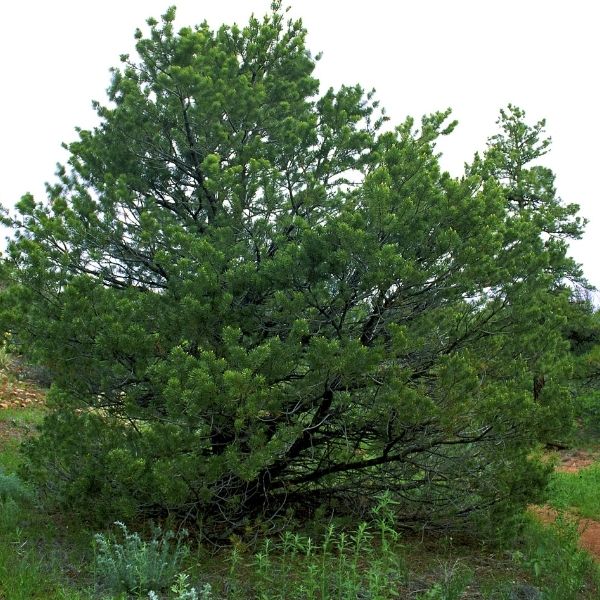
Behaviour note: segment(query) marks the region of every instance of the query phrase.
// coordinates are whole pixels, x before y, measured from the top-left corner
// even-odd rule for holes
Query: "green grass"
[[[71,547],[71,555],[65,561],[65,547],[53,555],[52,550],[57,548],[57,540],[48,524],[47,517],[38,511],[33,504],[18,502],[10,498],[0,501],[0,597],[4,600],[87,600],[93,597],[90,593],[71,584],[64,575],[65,567],[71,564],[77,564],[76,558],[83,549]]]
[[[10,473],[16,472],[18,467],[22,460],[19,450],[21,441],[17,439],[4,440],[0,447],[0,466],[5,472]]]
[[[8,409],[0,410],[0,467],[6,472],[12,473],[16,471],[22,459],[19,449],[23,438],[32,433],[37,425],[41,424],[44,416],[44,409],[37,407],[27,407],[29,408]],[[10,430],[10,435],[6,432],[2,435],[2,429]]]
[[[8,408],[0,411],[0,421],[11,422],[16,427],[25,430],[30,430],[32,425],[33,426],[41,424],[45,415],[46,411],[42,408],[38,406],[33,407],[17,408]]]
[[[23,437],[27,435],[42,421],[44,412],[40,406],[0,410],[0,425],[4,425],[4,434],[0,440],[0,599],[6,600],[90,600],[97,597],[86,591],[87,581],[80,589],[65,577],[65,567],[72,564],[76,570],[81,567],[81,557],[90,554],[89,534],[73,528],[73,524],[57,525],[52,518],[36,505],[34,496],[28,488],[22,484],[14,474],[22,460],[20,445]]]
[[[560,509],[575,509],[582,516],[600,521],[600,461],[575,473],[562,473],[558,472],[554,474],[549,489],[549,503],[554,507]]]
[[[532,517],[527,520],[516,551],[512,555],[514,561],[522,565],[532,576],[532,581],[543,593],[543,600],[560,600],[597,599],[600,595],[600,567],[589,554],[578,547],[578,535],[576,522],[559,517],[553,526],[542,525]]]

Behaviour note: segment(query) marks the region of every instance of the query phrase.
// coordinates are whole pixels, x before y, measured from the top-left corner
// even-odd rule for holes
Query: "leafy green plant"
[[[189,584],[189,575],[185,573],[179,573],[175,579],[175,583],[170,587],[171,595],[169,595],[169,600],[213,600],[212,586],[206,582],[199,590]],[[159,595],[154,591],[150,591],[148,594],[148,600],[159,600]]]
[[[182,541],[181,536],[176,538],[172,532],[161,533],[158,529],[150,541],[142,540],[139,534],[129,532],[123,523],[115,522],[120,535],[99,533],[94,536],[96,553],[95,558],[95,568],[98,578],[107,589],[115,593],[143,594],[148,592],[165,590],[171,585],[179,573],[182,561],[188,554],[188,548]],[[180,577],[175,584],[181,586],[187,582]],[[175,545],[170,544],[175,539]]]
[[[403,547],[400,543],[400,537],[395,531],[388,497],[379,500],[376,520],[371,524],[364,522],[352,530],[338,529],[332,522],[318,539],[298,533],[285,532],[280,539],[266,539],[258,551],[254,553],[250,560],[246,559],[236,545],[231,549],[229,562],[231,566],[228,575],[227,586],[232,598],[258,597],[267,600],[328,600],[389,599],[398,597],[398,590],[406,579],[407,570],[403,557]]]

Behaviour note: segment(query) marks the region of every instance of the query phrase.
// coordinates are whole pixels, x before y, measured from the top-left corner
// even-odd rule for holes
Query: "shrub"
[[[160,530],[156,530],[154,535],[150,541],[145,541],[136,533],[130,533],[122,522],[114,522],[121,535],[99,533],[94,536],[96,549],[95,566],[97,575],[105,587],[115,593],[143,594],[153,591],[165,590],[173,583],[180,570],[182,560],[188,555],[188,549],[182,542],[181,537],[176,538],[172,532],[161,534]],[[175,545],[170,544],[175,538]]]
[[[5,474],[0,466],[0,501],[5,502],[9,500],[18,502],[19,501],[30,500],[32,495],[31,491],[21,479],[15,474]]]
[[[137,35],[137,57],[122,56],[123,66],[114,70],[107,105],[96,105],[101,124],[69,145],[69,164],[60,167],[45,203],[26,194],[17,205],[17,216],[4,219],[15,232],[8,248],[11,280],[1,294],[0,326],[12,329],[27,355],[52,368],[51,414],[28,450],[28,475],[65,506],[98,517],[167,514],[202,520],[214,535],[264,513],[271,515],[286,505],[310,510],[325,504],[336,510],[366,511],[378,493],[394,490],[398,511],[411,522],[455,524],[497,506],[506,515],[532,500],[545,481],[529,456],[539,442],[558,438],[570,418],[567,347],[562,330],[570,293],[563,283],[581,278],[564,239],[582,234],[576,205],[564,205],[556,194],[553,173],[538,163],[550,146],[542,122],[528,123],[522,110],[512,105],[500,112],[498,133],[457,179],[441,169],[435,144],[454,129],[449,109],[382,131],[384,117],[375,98],[357,85],[321,93],[302,23],[288,20],[278,0],[271,15],[214,31],[206,24],[174,31],[174,8]]]

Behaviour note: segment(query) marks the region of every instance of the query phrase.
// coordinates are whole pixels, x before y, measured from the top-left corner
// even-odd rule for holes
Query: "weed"
[[[21,480],[15,473],[8,474],[4,473],[3,469],[0,466],[0,501],[4,503],[8,500],[12,500],[16,502],[21,502],[30,500],[32,495],[31,491]]]
[[[169,587],[180,570],[181,564],[188,553],[188,548],[182,542],[181,536],[176,539],[173,548],[170,543],[176,536],[171,532],[162,533],[157,529],[151,541],[145,541],[136,533],[130,533],[122,522],[115,522],[120,531],[120,536],[100,534],[95,534],[96,560],[96,572],[106,588],[115,593],[142,594],[152,591],[162,591]]]
[[[472,572],[464,567],[457,561],[453,563],[444,563],[442,566],[441,580],[437,582],[425,592],[418,596],[418,600],[459,600],[462,596],[473,577]]]
[[[267,539],[250,560],[246,560],[236,544],[232,547],[228,561],[230,565],[227,584],[228,598],[242,598],[255,597],[264,600],[341,600],[366,599],[381,600],[399,597],[399,586],[406,578],[406,571],[399,542],[399,536],[395,529],[389,503],[380,505],[373,524],[361,523],[352,531],[338,530],[334,524],[329,524],[320,540],[297,533],[286,532],[277,540]],[[245,588],[240,582],[241,572],[248,575]]]

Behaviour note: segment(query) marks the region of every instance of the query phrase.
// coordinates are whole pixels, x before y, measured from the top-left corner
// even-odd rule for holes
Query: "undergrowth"
[[[553,526],[543,525],[532,517],[526,520],[520,539],[520,549],[513,552],[513,560],[526,569],[542,593],[539,600],[575,600],[581,598],[598,598],[600,594],[600,568],[590,555],[578,547],[578,534],[576,522],[560,515]]]
[[[95,568],[99,578],[107,589],[114,593],[122,593],[140,596],[149,592],[165,590],[173,583],[189,550],[182,540],[182,536],[177,537],[171,532],[162,533],[156,529],[151,540],[145,541],[136,533],[131,533],[123,523],[115,522],[120,534],[98,534],[94,536],[96,552]]]
[[[159,533],[147,540],[119,525],[119,535],[107,532],[90,535],[66,515],[51,515],[39,504],[33,491],[13,472],[21,457],[12,441],[0,450],[0,587],[2,600],[108,600],[136,598],[151,600],[383,600],[402,598],[409,600],[453,600],[466,599],[513,600],[519,598],[534,600],[591,600],[600,597],[600,574],[590,556],[577,548],[577,531],[573,524],[560,518],[556,526],[548,527],[526,517],[518,535],[504,549],[478,546],[458,548],[447,535],[426,548],[417,538],[402,536],[394,519],[394,505],[388,496],[382,496],[369,521],[353,526],[335,522],[310,528],[311,534],[290,530],[250,547],[240,539],[233,538],[230,546],[212,555],[205,548],[185,546],[183,539]],[[596,466],[575,475],[556,474],[551,489],[553,502],[577,507],[585,515],[585,506],[594,507],[593,495],[600,470]],[[38,413],[24,409],[24,422],[35,422]]]

